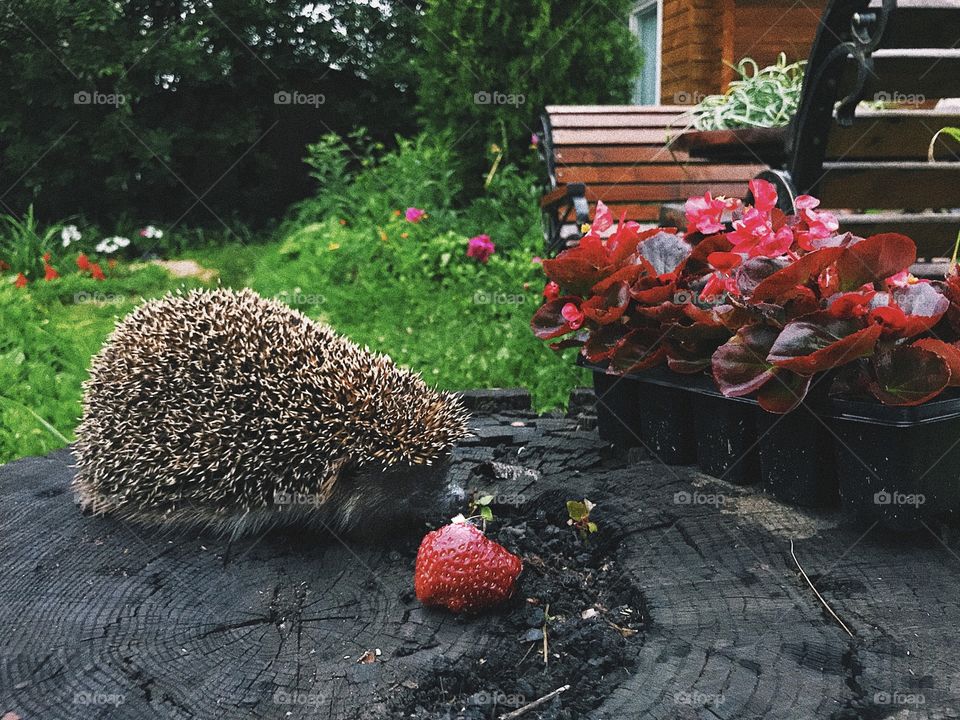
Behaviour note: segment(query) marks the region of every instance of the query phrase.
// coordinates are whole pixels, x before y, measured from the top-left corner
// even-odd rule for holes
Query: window
[[[643,56],[643,63],[640,73],[635,82],[633,97],[634,103],[644,105],[658,104],[660,100],[660,57],[661,13],[659,0],[644,0],[636,4],[630,16],[630,28],[638,40]]]

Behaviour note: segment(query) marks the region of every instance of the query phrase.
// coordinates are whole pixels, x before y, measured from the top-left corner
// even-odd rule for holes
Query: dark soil
[[[602,703],[603,699],[629,675],[641,647],[646,616],[644,598],[620,570],[617,560],[619,528],[597,508],[592,515],[600,530],[585,541],[567,523],[566,497],[555,491],[528,498],[520,505],[494,505],[495,518],[486,533],[523,559],[524,567],[515,596],[505,605],[491,612],[499,620],[498,637],[491,641],[483,657],[435,658],[428,680],[413,688],[401,687],[391,710],[421,720],[438,718],[472,720],[495,718],[544,696],[563,685],[571,685],[560,697],[527,713],[523,717],[555,720],[579,718]],[[547,663],[543,653],[543,630],[546,623]],[[453,620],[465,624],[478,621],[468,616]]]

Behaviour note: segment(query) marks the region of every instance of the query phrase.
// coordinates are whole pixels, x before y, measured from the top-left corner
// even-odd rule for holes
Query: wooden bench
[[[902,232],[917,241],[920,256],[928,259],[950,257],[960,229],[960,144],[944,136],[936,142],[935,163],[928,162],[928,146],[940,127],[960,127],[960,109],[948,111],[929,108],[936,98],[960,98],[960,0],[832,0],[826,8],[809,58],[799,110],[785,136],[786,160],[782,168],[765,171],[761,176],[777,185],[783,211],[792,212],[794,197],[807,193],[821,198],[823,208],[837,209],[842,229],[864,236],[882,232]],[[900,101],[915,108],[870,110],[857,105],[862,100]]]
[[[765,167],[753,161],[717,163],[691,157],[685,152],[668,149],[669,136],[678,134],[689,121],[689,107],[665,106],[548,106],[543,114],[540,150],[547,164],[548,190],[541,200],[548,251],[557,251],[578,238],[580,225],[590,220],[597,201],[602,200],[618,219],[624,211],[629,219],[645,224],[657,224],[664,203],[680,202],[709,190],[715,194],[742,195],[747,182]]]

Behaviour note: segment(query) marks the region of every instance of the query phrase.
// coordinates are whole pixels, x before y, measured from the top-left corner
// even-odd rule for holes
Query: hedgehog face
[[[429,465],[408,464],[385,467],[367,465],[342,474],[336,486],[336,497],[332,499],[337,514],[336,525],[344,531],[357,531],[360,535],[375,536],[381,534],[388,529],[411,528],[429,521],[441,521],[450,518],[462,509],[465,493],[463,487],[449,477],[450,459],[449,453]]]

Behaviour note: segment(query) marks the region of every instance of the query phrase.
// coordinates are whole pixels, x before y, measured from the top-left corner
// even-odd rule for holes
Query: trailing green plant
[[[698,130],[717,130],[721,129],[782,127],[788,124],[799,107],[806,61],[788,63],[784,53],[780,53],[775,64],[761,69],[751,57],[744,58],[733,68],[740,78],[732,81],[724,94],[707,96],[690,111],[692,125]]]

